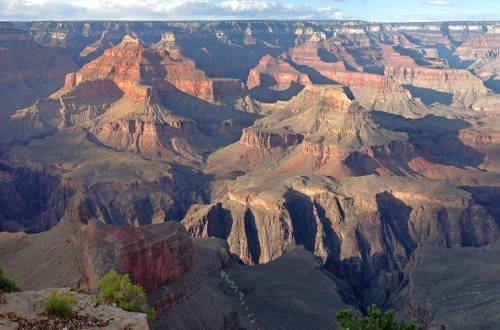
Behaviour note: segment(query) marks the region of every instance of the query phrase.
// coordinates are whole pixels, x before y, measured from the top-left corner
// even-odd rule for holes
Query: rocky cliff
[[[1,242],[3,252],[2,265],[11,272],[23,274],[19,279],[19,285],[25,289],[34,289],[77,285],[94,288],[99,278],[111,269],[130,274],[133,281],[144,287],[147,292],[155,291],[163,284],[174,281],[192,269],[194,260],[192,243],[182,226],[174,222],[138,228],[116,227],[100,223],[92,219],[92,212],[84,202],[69,208],[58,225],[46,232],[36,235],[3,233]],[[28,271],[22,268],[29,264],[38,267],[40,271]],[[51,274],[51,276],[41,277],[37,275],[44,272]],[[57,266],[62,260],[66,261],[64,267]],[[17,246],[16,252],[10,249]],[[46,262],[35,262],[43,259]],[[26,246],[23,242],[30,242]]]
[[[70,56],[58,49],[43,47],[32,40],[27,32],[22,30],[16,29],[13,24],[5,23],[0,26],[0,65],[3,73],[0,79],[0,115],[5,116],[11,114],[17,109],[28,106],[39,98],[46,97],[61,87],[65,74],[78,68]]]

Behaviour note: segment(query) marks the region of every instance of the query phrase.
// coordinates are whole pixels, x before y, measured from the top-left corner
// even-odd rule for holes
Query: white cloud
[[[344,18],[344,14],[336,8],[329,6],[326,7],[318,8],[318,11],[322,13],[326,16],[331,19],[338,20]]]
[[[210,20],[227,19],[329,19],[341,17],[341,13],[335,8],[328,7],[327,11],[315,8],[311,5],[303,2],[292,3],[281,0],[65,0],[0,0],[0,20],[83,20],[126,19],[149,20],[147,19],[166,20],[202,19]]]
[[[223,1],[216,6],[220,6],[218,7],[229,9],[233,11],[262,11],[277,7],[279,6],[274,2],[259,1],[245,0],[230,0],[228,1]]]
[[[429,1],[425,1],[424,4],[431,5],[437,5],[446,6],[452,4],[448,1],[444,0],[431,0]]]

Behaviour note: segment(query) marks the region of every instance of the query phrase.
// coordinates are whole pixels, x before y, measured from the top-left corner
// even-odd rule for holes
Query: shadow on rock
[[[466,145],[460,140],[459,135],[460,130],[467,128],[471,125],[462,119],[450,119],[443,117],[432,115],[427,115],[423,118],[413,119],[406,118],[402,116],[379,111],[371,111],[372,118],[383,127],[391,130],[408,133],[411,142],[419,155],[432,162],[446,165],[450,165],[459,167],[472,166],[476,167],[483,162],[484,155],[471,147]]]

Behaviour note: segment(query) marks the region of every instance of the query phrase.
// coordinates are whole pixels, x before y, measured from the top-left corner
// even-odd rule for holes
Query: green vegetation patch
[[[7,276],[3,270],[1,266],[0,267],[0,293],[4,292],[8,293],[9,292],[16,292],[20,291],[20,289],[17,285],[14,279]]]
[[[375,305],[371,305],[368,309],[366,316],[362,317],[353,316],[351,309],[345,309],[338,312],[336,316],[337,324],[340,330],[418,330],[422,328],[416,326],[413,321],[398,321],[394,320],[395,310],[389,310],[384,313]]]
[[[55,290],[52,290],[47,297],[45,301],[45,310],[47,314],[61,318],[67,318],[72,314],[73,308],[77,303],[76,299],[73,293],[69,291],[65,292],[59,292]]]
[[[98,294],[97,295],[97,301],[102,303],[115,304],[119,307],[127,311],[146,313],[149,319],[154,319],[156,316],[155,311],[148,306],[147,301],[147,295],[141,286],[132,283],[128,274],[118,274],[115,270],[111,270],[101,278],[97,285]]]

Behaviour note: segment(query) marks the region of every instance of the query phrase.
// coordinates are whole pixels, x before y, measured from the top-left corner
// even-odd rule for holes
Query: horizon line
[[[448,20],[410,21],[381,21],[358,19],[189,19],[173,20],[149,19],[71,19],[67,20],[47,19],[42,19],[38,20],[0,20],[0,23],[12,23],[49,22],[267,22],[265,21],[272,22],[354,22],[376,24],[414,24],[437,23],[500,23],[500,20]]]

